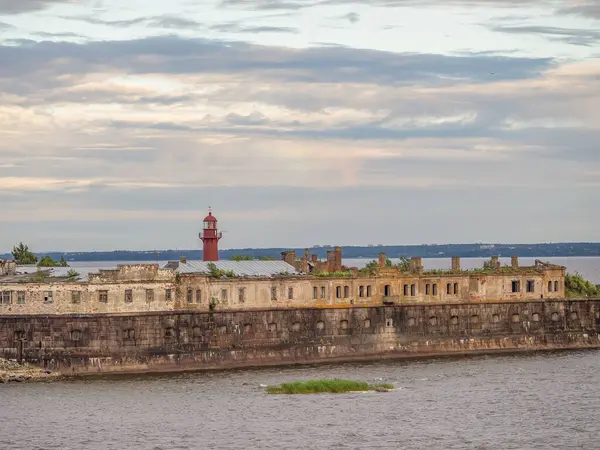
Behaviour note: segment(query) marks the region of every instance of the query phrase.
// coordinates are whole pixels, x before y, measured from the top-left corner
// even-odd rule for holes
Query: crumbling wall
[[[93,284],[73,282],[51,281],[39,283],[22,283],[0,284],[0,291],[10,293],[10,303],[0,303],[0,315],[49,314],[85,314],[108,313],[131,313],[147,311],[164,311],[173,310],[176,287],[175,283],[146,281],[142,282]]]
[[[17,266],[15,261],[9,260],[0,260],[0,276],[6,276],[15,275]]]
[[[98,273],[93,273],[89,274],[89,282],[93,284],[96,283],[111,283],[131,281],[173,281],[175,278],[175,272],[170,269],[160,269],[158,264],[136,264],[132,265],[119,265],[117,269],[100,269]]]
[[[213,278],[203,275],[176,275],[171,270],[162,271],[145,267],[141,270],[121,268],[117,271],[109,271],[108,275],[97,276],[89,283],[80,283],[50,280],[42,283],[0,283],[0,292],[8,292],[11,299],[9,303],[0,302],[0,315],[39,314],[80,314],[184,310],[207,311],[212,309],[248,309],[281,307],[302,308],[335,306],[398,304],[492,302],[501,301],[549,300],[563,298],[565,293],[564,280],[560,269],[537,272],[517,272],[513,274],[470,274],[452,273],[438,274],[400,273],[396,268],[381,268],[378,275],[369,277],[356,275],[336,277],[300,276]],[[512,282],[519,282],[520,292],[512,292]],[[532,292],[527,292],[527,281],[532,281]],[[148,278],[139,280],[147,270]],[[23,293],[24,303],[17,301]]]

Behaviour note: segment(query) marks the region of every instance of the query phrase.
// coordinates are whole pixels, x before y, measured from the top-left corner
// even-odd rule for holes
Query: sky
[[[210,206],[224,233],[220,248],[285,247],[332,245],[600,241],[600,3],[596,0],[174,0],[0,0],[0,254],[22,240],[34,251],[74,251],[202,248],[197,235]]]

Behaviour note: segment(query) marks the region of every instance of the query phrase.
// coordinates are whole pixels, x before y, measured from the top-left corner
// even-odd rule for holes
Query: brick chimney
[[[308,260],[306,256],[302,256],[300,260],[300,272],[303,273],[308,273],[309,271],[309,267]]]
[[[409,267],[410,273],[417,274],[421,273],[422,271],[422,258],[420,257],[411,257],[410,261],[409,262]]]
[[[519,266],[519,257],[517,256],[512,256],[511,259],[511,266],[514,268],[518,268]]]
[[[451,270],[454,272],[458,272],[461,270],[460,257],[452,257]]]
[[[187,257],[185,256],[180,256],[180,263],[185,264],[187,263]]]
[[[337,246],[336,246],[334,250],[335,254],[335,271],[340,271],[342,268],[342,251],[341,247]]]
[[[294,250],[289,250],[291,251],[286,251],[281,253],[282,257],[282,261],[283,260],[287,263],[295,267],[296,259],[296,255]]]

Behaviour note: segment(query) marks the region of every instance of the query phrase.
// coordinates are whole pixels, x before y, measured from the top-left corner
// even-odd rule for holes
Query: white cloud
[[[302,245],[339,240],[351,244],[366,225],[385,242],[420,242],[474,240],[597,240],[597,184],[600,131],[600,90],[596,87],[600,69],[598,58],[568,61],[466,53],[459,56],[396,53],[339,47],[309,48],[263,47],[237,42],[157,36],[150,38],[80,44],[23,42],[0,46],[0,56],[11,63],[0,67],[0,199],[11,213],[0,216],[7,230],[0,238],[0,249],[17,240],[35,240],[36,227],[43,227],[46,241],[55,236],[57,243],[35,242],[38,247],[76,246],[80,248],[151,247],[195,245],[196,224],[210,204],[227,224],[229,245]],[[366,8],[352,25],[357,28],[370,21]],[[577,228],[568,228],[571,217],[577,217]],[[524,227],[510,225],[516,216]],[[68,242],[68,229],[78,238]],[[162,11],[145,11],[147,18]],[[144,230],[126,234],[126,228]],[[546,234],[536,239],[540,227]]]

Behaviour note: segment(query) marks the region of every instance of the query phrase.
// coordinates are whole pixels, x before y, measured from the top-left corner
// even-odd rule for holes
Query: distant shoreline
[[[600,257],[600,243],[557,243],[535,244],[462,244],[406,245],[356,246],[341,246],[345,258],[363,258],[376,259],[381,252],[385,253],[389,258],[408,257],[439,258],[449,258],[453,256],[469,258],[482,258],[494,256],[507,257],[513,256],[528,257]],[[202,259],[202,250],[160,250],[130,251],[124,250],[89,252],[66,252],[56,251],[37,253],[38,257],[48,255],[58,260],[62,255],[68,261],[158,261],[177,260],[182,256],[192,259]],[[282,251],[295,250],[300,257],[303,253],[305,248],[246,248],[244,249],[225,249],[220,251],[220,258],[229,259],[238,255],[250,256],[256,259],[265,258],[280,259]],[[332,246],[309,247],[310,254],[315,254],[320,258],[325,258],[327,250],[332,250]],[[0,259],[13,259],[10,253],[0,254]]]

